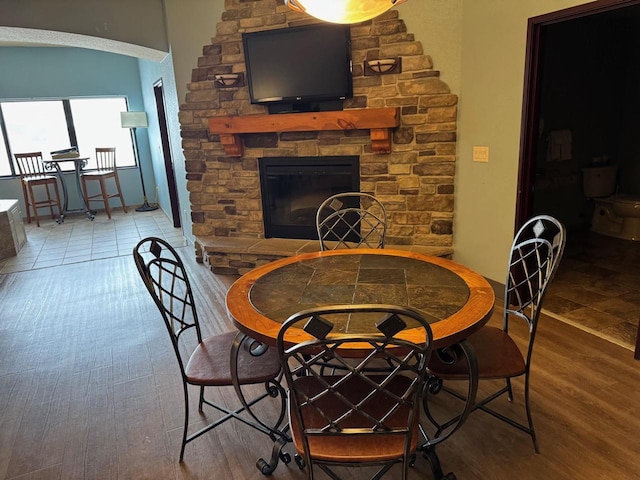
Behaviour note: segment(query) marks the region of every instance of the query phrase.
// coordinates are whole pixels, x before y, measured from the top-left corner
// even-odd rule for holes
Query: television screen
[[[350,43],[350,29],[348,25],[316,24],[306,26],[247,33],[243,34],[243,44],[251,103],[262,103],[289,104],[293,111],[303,110],[311,103],[325,101],[340,101],[352,96],[352,85]]]

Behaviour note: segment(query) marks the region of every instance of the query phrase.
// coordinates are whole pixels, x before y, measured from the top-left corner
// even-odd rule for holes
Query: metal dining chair
[[[127,211],[120,184],[116,164],[116,151],[115,147],[108,147],[106,148],[96,148],[95,150],[97,169],[93,171],[82,172],[81,176],[82,188],[86,205],[90,210],[90,202],[103,202],[107,215],[110,220],[111,214],[110,198],[119,198],[123,210],[126,214]],[[99,183],[100,193],[89,195],[87,181],[96,181]],[[113,179],[116,190],[110,193],[107,182],[109,179]]]
[[[291,437],[296,450],[295,460],[300,468],[307,468],[307,478],[312,479],[316,467],[336,480],[335,467],[377,466],[377,472],[372,478],[379,478],[396,464],[401,464],[403,480],[419,446],[420,399],[432,342],[432,334],[428,323],[418,312],[406,306],[371,305],[337,305],[317,307],[294,314],[285,321],[278,333],[277,346],[289,389],[288,401]],[[332,319],[338,316],[350,316],[350,321],[359,323],[362,330],[380,333],[348,334],[333,331]],[[424,330],[424,343],[416,344],[403,339],[402,330],[408,327]],[[327,364],[340,365],[339,369],[326,369]],[[376,362],[383,362],[386,368],[375,368]]]
[[[26,209],[27,218],[27,222],[31,224],[31,216],[30,211],[32,208],[37,227],[40,227],[38,212],[38,208],[49,208],[51,215],[51,219],[55,218],[53,207],[55,206],[58,210],[58,216],[62,211],[57,180],[57,176],[46,171],[43,164],[42,152],[33,152],[29,153],[20,153],[14,154],[15,161],[20,177]],[[37,195],[33,188],[37,186],[45,186],[46,199],[37,200]],[[55,195],[52,198],[49,186],[53,186]]]
[[[566,232],[563,224],[551,216],[539,215],[528,220],[516,234],[511,248],[505,286],[503,323],[502,328],[486,325],[467,339],[475,351],[479,380],[504,380],[504,386],[481,400],[476,400],[472,410],[482,410],[530,435],[535,451],[539,451],[532,418],[529,393],[532,356],[537,327],[544,297],[548,287],[556,272],[563,254],[566,241]],[[436,392],[441,388],[459,398],[464,399],[459,393],[446,387],[448,381],[469,379],[467,363],[443,350],[436,350],[429,363],[429,371],[442,383],[437,388],[433,387]],[[527,420],[526,424],[516,420],[486,405],[506,393],[510,402],[514,400],[511,379],[524,376],[524,399]],[[529,333],[527,342],[522,349],[509,333],[509,325],[512,318],[524,321]],[[441,430],[457,419],[438,425]],[[435,425],[434,418],[428,415]]]
[[[183,433],[179,460],[183,461],[185,445],[230,419],[236,419],[273,438],[273,433],[284,420],[286,404],[285,399],[286,393],[280,383],[282,377],[279,357],[275,348],[270,348],[239,333],[232,331],[204,338],[190,282],[183,263],[175,249],[162,239],[149,237],[142,240],[134,247],[133,255],[136,266],[143,281],[161,314],[170,337],[182,378],[185,411]],[[205,397],[205,387],[231,387],[264,384],[264,392],[251,399],[246,399],[240,388],[235,389],[242,406],[234,410]],[[221,413],[207,425],[189,435],[189,386],[196,386],[199,390],[198,410],[202,413],[206,405]],[[266,425],[251,412],[250,407],[264,399],[280,397],[280,415],[273,426]],[[251,415],[241,416],[242,411],[247,411]]]
[[[360,192],[348,192],[334,195],[326,199],[319,207],[316,216],[316,227],[321,250],[330,250],[340,248],[384,248],[387,223],[386,211],[382,203],[372,195]]]

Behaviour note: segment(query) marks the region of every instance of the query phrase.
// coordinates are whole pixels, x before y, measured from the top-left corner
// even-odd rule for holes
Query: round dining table
[[[483,276],[460,264],[444,258],[402,250],[384,249],[342,249],[307,253],[280,259],[253,269],[233,283],[226,296],[226,308],[238,330],[256,339],[273,346],[281,325],[290,315],[306,309],[323,305],[342,304],[386,304],[408,306],[418,310],[428,321],[432,330],[434,348],[441,348],[460,342],[487,322],[493,311],[495,295],[491,285]],[[334,333],[368,333],[358,330],[358,322],[346,322],[334,327]],[[405,339],[424,342],[424,335],[420,329],[409,326]],[[300,332],[300,339],[308,338],[305,333]],[[295,336],[286,340],[296,341]]]
[[[485,324],[492,315],[495,299],[493,288],[484,277],[465,266],[444,258],[396,249],[366,249],[362,248],[312,252],[284,258],[260,266],[246,273],[233,283],[226,295],[227,312],[235,325],[243,334],[267,345],[274,345],[282,323],[294,313],[323,305],[350,304],[379,304],[407,306],[419,311],[430,325],[433,336],[433,348],[445,357],[462,355],[466,360],[469,373],[468,388],[464,407],[456,420],[441,428],[427,410],[427,397],[440,391],[439,380],[433,376],[425,387],[423,401],[427,415],[438,428],[437,433],[430,437],[421,425],[421,431],[425,439],[420,449],[430,462],[434,478],[450,478],[443,474],[435,447],[458,430],[474,407],[477,388],[477,363],[473,349],[466,338]],[[279,461],[288,457],[281,449],[291,440],[287,432],[273,430],[275,441],[269,462],[259,458],[257,466],[267,476],[274,471]],[[380,333],[367,331],[372,321],[358,321],[358,317],[352,314],[344,316],[342,321],[332,316],[333,327],[331,334],[355,334]],[[407,327],[396,335],[420,344],[425,341],[424,329],[407,323]],[[286,343],[296,343],[308,340],[310,335],[301,329],[290,329],[284,339]],[[258,418],[245,403],[248,412],[260,423]],[[241,398],[238,382],[233,378],[236,390]],[[234,353],[241,347],[234,345]]]

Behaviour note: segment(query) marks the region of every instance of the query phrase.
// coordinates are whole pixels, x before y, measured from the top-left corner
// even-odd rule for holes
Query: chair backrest
[[[185,360],[182,356],[180,346],[183,334],[190,329],[195,329],[198,344],[203,340],[191,287],[184,265],[174,248],[165,241],[154,237],[149,237],[140,241],[133,249],[133,256],[137,269],[149,292],[161,314],[172,341],[174,349],[184,379],[185,377]]]
[[[564,225],[556,219],[547,215],[539,215],[530,219],[520,228],[513,241],[505,286],[504,321],[504,327],[507,331],[510,316],[515,316],[523,319],[527,322],[529,329],[529,342],[527,358],[527,364],[529,363],[538,320],[547,288],[556,272],[563,254],[566,241],[566,231]]]
[[[381,202],[372,195],[358,192],[348,192],[334,195],[326,199],[319,207],[316,216],[316,226],[321,250],[328,250],[340,248],[356,248],[360,247],[373,248],[384,248],[387,218],[385,209]]]
[[[115,171],[116,167],[116,151],[115,147],[109,147],[107,148],[96,148],[95,151],[97,167],[98,171]]]
[[[392,435],[404,440],[404,457],[410,455],[410,444],[416,439],[421,395],[427,363],[431,351],[432,333],[427,321],[415,310],[397,305],[338,305],[318,307],[294,314],[283,323],[277,338],[277,346],[291,394],[291,421],[302,427],[304,448],[307,459],[314,459],[314,437],[330,436],[333,440],[346,441],[367,436],[373,441],[385,442]],[[356,322],[366,334],[344,334],[331,332],[336,316],[348,316],[349,321]],[[404,327],[423,329],[424,343],[416,344],[401,338]]]
[[[32,152],[30,153],[20,153],[14,154],[14,156],[20,177],[23,178],[46,175],[51,174],[51,172],[47,172],[44,167],[42,153],[40,152]]]

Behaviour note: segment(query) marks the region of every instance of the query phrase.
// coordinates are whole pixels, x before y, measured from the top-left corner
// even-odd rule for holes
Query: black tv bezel
[[[316,23],[300,26],[242,33],[243,52],[245,60],[247,83],[249,90],[250,103],[268,106],[271,113],[278,113],[302,111],[341,110],[344,99],[353,98],[353,80],[351,50],[351,40],[350,27],[346,25]],[[312,32],[321,29],[327,29],[342,30],[345,34],[345,61],[344,68],[346,83],[346,91],[339,94],[321,94],[301,96],[295,95],[279,97],[255,98],[254,92],[250,58],[248,54],[248,42],[265,36],[288,34],[294,35],[305,31]]]

